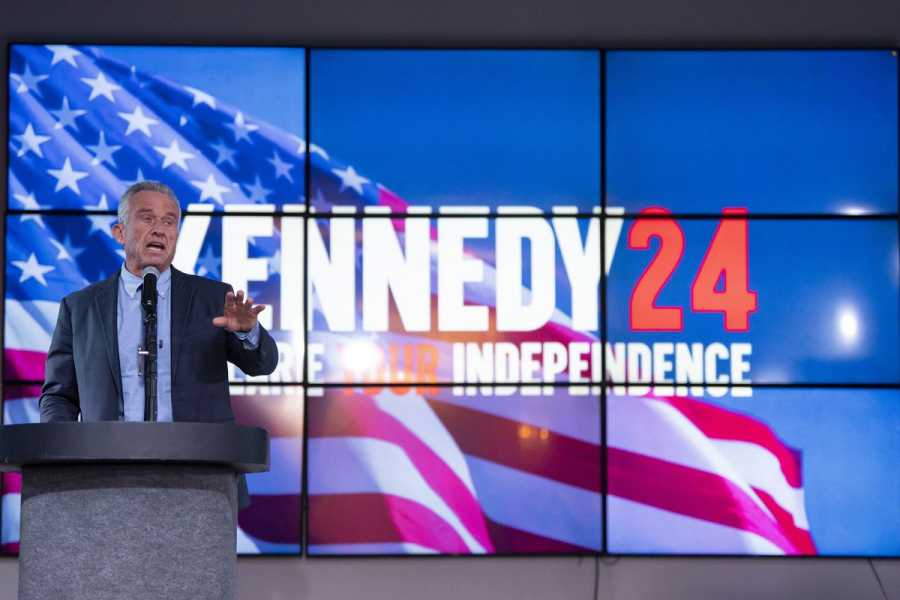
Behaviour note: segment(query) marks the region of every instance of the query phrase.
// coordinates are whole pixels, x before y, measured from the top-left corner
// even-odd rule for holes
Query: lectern
[[[198,423],[88,422],[11,425],[0,427],[0,470],[22,471],[19,588],[19,600],[55,599],[80,600],[123,599],[221,599],[235,597],[236,559],[237,474],[269,470],[269,438],[266,430],[230,424]]]

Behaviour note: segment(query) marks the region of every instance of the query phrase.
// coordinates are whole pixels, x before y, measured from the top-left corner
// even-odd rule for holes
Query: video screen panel
[[[246,475],[251,504],[238,513],[237,552],[243,555],[266,554],[299,554],[301,550],[301,484],[303,408],[303,396],[300,388],[245,385],[233,385],[230,390],[232,407],[238,424],[265,428],[270,434],[270,471],[263,473],[254,473]],[[20,498],[22,485],[20,473],[3,473],[0,494],[2,526],[0,530],[0,554],[18,555],[19,550]],[[39,397],[41,385],[6,383],[4,387],[3,424],[40,423]]]
[[[724,207],[745,206],[752,213],[836,214],[897,213],[898,209],[898,78],[896,53],[890,50],[792,51],[611,51],[606,53],[606,203],[625,207],[630,214],[661,204],[675,213],[719,214]]]
[[[435,212],[494,213],[526,211],[529,206],[548,212],[555,206],[589,214],[600,205],[599,159],[600,145],[599,51],[588,50],[315,50],[310,53],[311,205],[317,212],[376,211],[403,213],[430,208]]]
[[[608,551],[617,554],[849,555],[896,556],[900,551],[900,491],[895,467],[900,461],[900,396],[898,389],[802,388],[755,388],[750,398],[731,394],[715,399],[656,394],[642,397],[610,394],[607,401],[608,485]]]
[[[189,204],[202,204],[219,211],[230,205],[274,204],[278,206],[304,204],[305,118],[305,50],[298,48],[241,48],[122,46],[62,46],[12,45],[10,51],[9,130],[10,134],[8,207],[16,209],[68,209],[92,211],[116,210],[118,199],[131,183],[145,179],[163,181],[174,190],[185,211]]]
[[[266,554],[300,554],[302,546],[301,528],[302,516],[302,501],[301,494],[303,458],[304,396],[303,388],[299,386],[276,386],[245,384],[232,384],[230,388],[231,401],[237,424],[264,428],[270,436],[270,469],[266,472],[246,475],[250,498],[250,505],[240,510],[238,515],[237,552],[243,555]]]
[[[466,554],[589,553],[602,549],[602,512],[600,470],[600,402],[587,388],[556,387],[546,396],[537,388],[499,387],[456,390],[449,388],[326,388],[321,395],[308,397],[308,553],[314,555],[335,554]]]
[[[724,218],[716,220],[682,219],[655,214],[666,218],[624,219],[611,261],[608,284],[608,322],[610,347],[606,367],[610,382],[720,384],[900,383],[900,256],[897,220],[800,220]],[[721,393],[722,389],[712,387],[706,394]]]
[[[412,217],[403,219],[339,217],[309,220],[308,278],[312,316],[309,332],[309,382],[350,383],[583,383],[601,380],[599,343],[600,218],[555,217]]]

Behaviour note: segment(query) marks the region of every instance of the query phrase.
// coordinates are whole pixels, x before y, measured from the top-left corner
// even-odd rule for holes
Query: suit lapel
[[[173,267],[169,267],[172,271],[171,282],[171,300],[170,339],[172,340],[171,367],[173,389],[176,380],[179,354],[184,344],[182,337],[189,319],[195,289],[187,283],[188,277]],[[173,411],[175,410],[173,396]]]
[[[121,384],[121,374],[118,347],[117,324],[117,299],[119,276],[118,270],[115,275],[102,282],[94,299],[94,308],[97,312],[96,316],[101,324],[105,342],[107,357],[112,377],[118,396],[118,406],[119,414],[122,414],[123,404],[123,394]]]

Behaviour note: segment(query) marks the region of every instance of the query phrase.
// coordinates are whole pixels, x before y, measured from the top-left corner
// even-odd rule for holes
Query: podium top
[[[160,464],[186,463],[228,466],[239,472],[256,472],[267,471],[269,467],[269,435],[264,429],[224,423],[98,421],[94,422],[60,422],[0,426],[0,471],[16,471],[23,466],[61,464],[131,463]]]

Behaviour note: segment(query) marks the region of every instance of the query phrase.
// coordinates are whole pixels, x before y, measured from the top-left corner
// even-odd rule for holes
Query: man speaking
[[[229,398],[227,360],[249,375],[271,374],[278,364],[277,344],[256,319],[265,306],[256,305],[239,290],[236,295],[228,284],[182,273],[171,266],[177,243],[181,214],[179,202],[170,188],[158,182],[144,181],[132,185],[123,195],[118,206],[118,223],[112,228],[115,239],[125,247],[125,263],[112,277],[68,295],[62,300],[46,363],[46,375],[40,400],[41,422],[83,420],[228,422],[234,420]],[[244,476],[239,477],[239,500],[242,508],[249,502]],[[147,316],[151,314],[156,328],[144,326]]]

